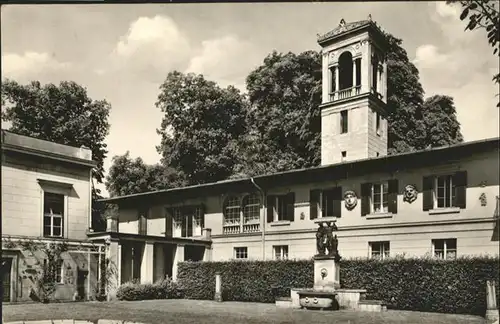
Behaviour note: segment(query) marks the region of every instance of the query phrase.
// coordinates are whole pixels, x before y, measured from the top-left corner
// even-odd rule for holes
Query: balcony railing
[[[340,100],[343,99],[358,95],[361,93],[361,85],[357,86],[340,90],[330,93],[330,101]]]
[[[247,233],[251,233],[260,232],[260,224],[258,223],[248,223],[246,224],[238,224],[224,225],[223,228],[223,234],[230,234]]]

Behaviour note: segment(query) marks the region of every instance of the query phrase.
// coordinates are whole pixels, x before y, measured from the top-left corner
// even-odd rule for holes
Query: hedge
[[[116,297],[120,300],[132,301],[135,300],[167,299],[174,299],[183,297],[182,292],[179,288],[176,282],[174,282],[168,278],[167,278],[151,284],[140,284],[134,281],[125,283],[120,286],[117,290]]]
[[[376,299],[386,301],[392,309],[478,315],[484,316],[486,309],[486,280],[498,280],[499,270],[499,257],[464,257],[453,260],[439,260],[428,258],[393,258],[384,260],[362,259],[342,260],[340,264],[340,281],[342,288],[367,289],[367,299]],[[286,260],[284,261],[238,261],[216,262],[184,262],[179,264],[178,273],[178,282],[186,298],[210,300],[214,298],[215,288],[215,273],[221,273],[222,297],[224,301],[239,301],[273,303],[277,296],[289,295],[290,288],[309,288],[313,286],[313,260]],[[498,281],[496,285],[497,305],[499,298]],[[273,291],[273,286],[281,286],[281,290]]]

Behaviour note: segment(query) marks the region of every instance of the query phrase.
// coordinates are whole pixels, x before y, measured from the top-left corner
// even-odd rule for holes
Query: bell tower
[[[370,15],[367,20],[347,23],[342,19],[338,27],[327,33],[318,37],[318,43],[322,48],[322,89],[321,120],[321,164],[325,165],[348,161],[387,155],[387,124],[386,115],[387,93],[387,72],[386,57],[387,45],[386,40],[382,32],[372,20]]]

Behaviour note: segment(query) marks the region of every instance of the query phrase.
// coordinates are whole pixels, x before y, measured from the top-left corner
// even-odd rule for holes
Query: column
[[[172,277],[173,281],[177,281],[178,269],[178,263],[184,261],[184,250],[185,246],[184,245],[180,245],[178,244],[175,249],[175,254],[172,267],[173,267],[172,272]]]
[[[118,240],[107,239],[106,242],[107,246],[105,252],[106,259],[108,259],[109,263],[107,271],[109,272],[107,290],[107,301],[114,299],[116,296],[116,291],[120,284],[121,264],[121,247]]]
[[[340,92],[339,83],[339,73],[340,75],[339,65],[337,64],[334,68],[336,73],[335,74],[335,88],[337,92],[336,93],[334,97],[334,101],[335,100],[339,98],[339,90]]]
[[[328,73],[329,69],[328,62],[329,62],[328,53],[322,53],[322,103],[325,103],[329,101],[329,94],[330,90],[329,85],[330,81],[328,79]]]
[[[486,285],[487,308],[485,318],[490,322],[498,321],[499,317],[499,310],[497,309],[496,302],[495,281],[488,281],[487,280]]]
[[[154,281],[160,280],[165,278],[165,256],[164,245],[162,244],[155,244],[154,247],[154,262],[153,260],[154,266]]]
[[[357,59],[353,58],[352,63],[352,87],[351,94],[352,96],[356,95],[356,60]]]
[[[144,245],[143,254],[141,262],[141,266],[140,281],[142,283],[152,283],[154,278],[153,279],[154,265],[154,244],[150,242],[146,242]]]
[[[206,246],[204,252],[204,254],[203,261],[208,262],[208,261],[212,261],[212,247],[210,246]]]
[[[221,278],[220,273],[216,273],[216,280],[215,295],[214,297],[215,301],[220,302],[222,302],[222,298],[221,283]]]

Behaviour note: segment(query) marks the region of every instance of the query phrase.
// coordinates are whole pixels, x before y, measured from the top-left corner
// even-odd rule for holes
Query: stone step
[[[358,303],[359,310],[362,311],[380,312],[388,310],[387,309],[387,305],[388,304],[383,301],[379,300],[360,300]]]

